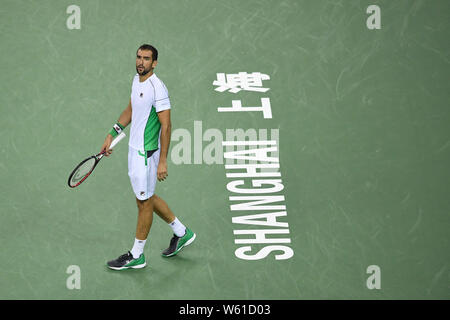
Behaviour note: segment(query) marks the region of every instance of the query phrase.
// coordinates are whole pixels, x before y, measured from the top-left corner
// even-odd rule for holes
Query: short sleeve
[[[155,106],[156,112],[160,112],[171,108],[170,101],[167,88],[166,87],[162,81],[160,81],[155,87]]]

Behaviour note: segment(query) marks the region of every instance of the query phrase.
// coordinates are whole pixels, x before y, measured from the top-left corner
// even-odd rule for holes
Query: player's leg
[[[186,234],[186,228],[182,222],[177,218],[164,200],[156,195],[154,195],[154,212],[156,212],[160,218],[164,220],[172,229],[174,235],[180,238],[184,237]]]
[[[162,255],[166,257],[174,256],[182,249],[193,242],[196,236],[190,229],[184,226],[178,218],[177,218],[164,200],[156,195],[154,195],[153,206],[153,210],[172,228],[174,234],[171,240],[168,248],[162,252]],[[149,159],[149,163],[153,163],[151,165],[157,168],[159,162],[159,158],[160,150],[157,150]]]
[[[138,209],[138,216],[135,237],[135,241],[133,247],[130,252],[136,260],[143,254],[144,248],[153,222],[154,200],[154,193],[156,182],[156,173],[157,169],[154,164],[146,159],[147,153],[142,153],[138,152],[138,156],[131,159],[131,171],[129,167],[129,174],[136,197],[136,201]]]
[[[181,221],[177,218],[164,200],[155,194],[153,197],[154,199],[153,203],[154,205],[154,212],[158,214],[158,216],[162,219],[168,224],[169,224],[172,229],[174,234],[179,237],[183,237],[186,233],[186,228]]]
[[[153,196],[149,198],[144,200],[136,199],[138,209],[138,216],[134,244],[130,252],[134,259],[139,259],[144,252],[144,248],[152,225],[153,219]]]
[[[153,196],[145,200],[141,200],[137,198],[136,199],[138,210],[138,215],[136,231],[136,239],[142,240],[146,240],[148,236],[150,229],[152,225],[153,217],[154,203],[153,205],[154,196]]]
[[[131,268],[142,268],[146,266],[145,257],[143,253],[145,244],[153,221],[153,201],[152,197],[154,189],[151,185],[152,180],[150,179],[152,171],[144,154],[130,147],[128,157],[128,172],[133,190],[136,196],[136,200],[138,209],[138,218],[135,237],[133,246],[131,250],[114,260],[107,262],[108,267],[115,270],[121,270]],[[154,170],[156,175],[156,168]]]
[[[174,214],[167,204],[163,199],[159,197],[156,194],[152,197],[154,198],[153,202],[154,208],[154,212],[162,219],[167,223],[169,224],[173,222],[176,218]]]

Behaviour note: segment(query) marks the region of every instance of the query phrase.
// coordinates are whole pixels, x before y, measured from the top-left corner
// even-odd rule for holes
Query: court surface
[[[0,11],[1,44],[0,191],[0,299],[450,299],[450,209],[449,192],[450,170],[449,1],[255,1],[86,1],[3,1]],[[81,159],[98,152],[105,136],[129,102],[137,46],[150,42],[160,51],[156,73],[167,85],[172,103],[172,134],[168,179],[156,185],[156,193],[166,201],[178,217],[198,235],[195,242],[174,258],[166,259],[160,255],[172,236],[171,228],[156,216],[145,249],[148,266],[142,270],[110,271],[104,264],[133,247],[137,210],[127,173],[127,142],[121,142],[80,188],[70,189],[67,185],[68,174]],[[260,196],[279,196],[272,209],[232,210],[232,206],[258,194],[238,194],[227,190],[227,185],[238,178],[228,178],[221,141],[249,141],[276,140],[276,153],[283,190]],[[237,76],[241,73],[267,75],[256,88],[269,88],[266,92],[248,90],[219,92],[213,83],[220,73]],[[277,261],[276,256],[290,251],[271,251],[257,260],[241,259],[235,251],[250,245],[252,256],[270,245],[288,247],[294,255]],[[272,116],[265,119],[262,111],[218,112],[218,107],[232,108],[232,101],[241,101],[242,107],[261,106],[263,97],[269,100]],[[260,224],[232,223],[235,217],[286,211],[274,221],[259,219]],[[238,241],[256,237],[239,231],[276,230],[264,238],[272,243],[243,244]],[[371,4],[379,7],[380,29],[367,28],[376,23]],[[79,6],[79,29],[73,28],[77,23],[71,5]],[[247,178],[244,187],[257,190]]]

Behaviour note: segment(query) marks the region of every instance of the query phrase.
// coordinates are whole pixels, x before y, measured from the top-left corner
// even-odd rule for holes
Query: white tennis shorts
[[[151,156],[147,158],[147,152],[135,149],[130,146],[128,156],[128,173],[132,187],[137,199],[141,200],[145,200],[149,198],[154,194],[157,177],[157,168],[159,163],[160,151],[158,148]]]

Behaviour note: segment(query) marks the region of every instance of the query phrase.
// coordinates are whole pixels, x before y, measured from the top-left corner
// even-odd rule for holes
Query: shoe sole
[[[116,267],[106,266],[109,268],[113,270],[119,271],[129,269],[137,269],[144,268],[146,266],[146,262],[144,263],[139,265],[127,267]]]
[[[162,254],[163,257],[171,257],[175,255],[180,252],[183,248],[189,245],[195,240],[196,236],[196,234],[194,233],[192,238],[187,241],[186,242],[186,243],[182,245],[179,249],[171,254],[167,255]]]

